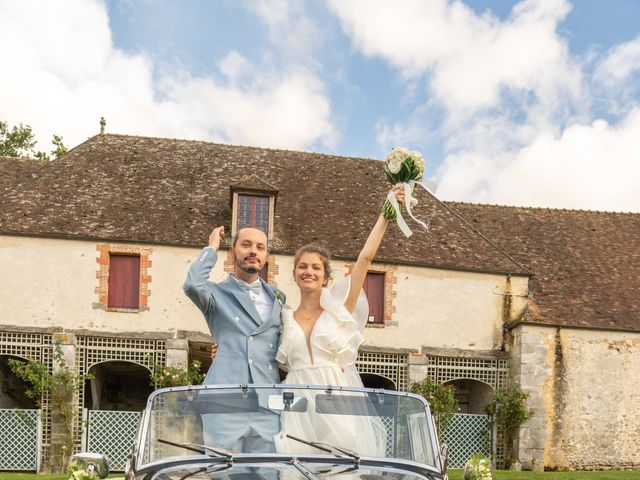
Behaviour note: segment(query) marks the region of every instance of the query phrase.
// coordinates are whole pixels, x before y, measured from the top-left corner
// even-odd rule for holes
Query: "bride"
[[[355,366],[359,346],[364,340],[362,333],[368,317],[368,304],[362,289],[370,265],[373,260],[385,233],[388,221],[380,215],[355,263],[351,274],[332,287],[327,289],[331,277],[330,254],[318,244],[305,245],[296,252],[294,259],[294,279],[300,290],[300,303],[295,310],[285,304],[282,313],[283,329],[276,359],[287,374],[284,384],[307,384],[363,387],[362,383]],[[318,442],[326,442],[351,449],[362,455],[383,456],[386,442],[386,431],[380,422],[365,416],[348,415],[336,416],[332,419],[327,415],[318,415],[315,411],[313,399],[309,397],[309,408],[305,414],[283,412],[281,420],[281,431],[275,438],[277,452],[318,452],[315,448],[292,440],[287,434]],[[394,187],[392,191],[399,202],[405,201],[402,187]]]

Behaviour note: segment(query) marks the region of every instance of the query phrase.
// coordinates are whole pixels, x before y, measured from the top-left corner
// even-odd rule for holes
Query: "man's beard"
[[[241,259],[236,258],[235,263],[236,267],[248,274],[254,274],[259,273],[262,267],[259,263],[247,263],[244,259],[240,260]],[[258,257],[253,257],[256,258]]]

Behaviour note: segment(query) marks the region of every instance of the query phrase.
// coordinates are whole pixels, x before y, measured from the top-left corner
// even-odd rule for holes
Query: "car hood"
[[[302,456],[277,459],[272,458],[261,458],[239,457],[230,462],[215,458],[160,462],[142,469],[136,476],[127,476],[131,478],[145,478],[145,480],[303,480],[320,480],[328,478],[335,478],[347,480],[440,480],[446,477],[438,472],[426,470],[411,462],[398,462],[387,459],[362,459],[358,465],[350,458],[311,458]]]

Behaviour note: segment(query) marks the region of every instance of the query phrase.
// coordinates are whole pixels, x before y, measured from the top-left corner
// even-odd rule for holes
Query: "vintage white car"
[[[324,386],[259,385],[209,385],[160,389],[153,392],[142,415],[137,437],[126,471],[126,479],[171,480],[229,479],[244,480],[285,479],[316,480],[327,477],[356,478],[367,480],[425,480],[446,479],[446,454],[440,449],[433,419],[426,401],[416,394],[378,389]],[[291,435],[283,429],[279,435],[287,438],[286,447],[273,448],[273,453],[254,451],[249,446],[230,450],[224,445],[208,444],[214,436],[205,431],[213,425],[226,425],[232,431],[235,426],[262,419],[273,420],[284,425],[295,423],[296,416],[312,417],[315,425],[327,421],[338,429],[356,425],[374,425],[383,431],[383,443],[380,448],[361,453],[348,444],[337,444],[313,429]],[[362,435],[366,435],[367,428],[361,428]]]

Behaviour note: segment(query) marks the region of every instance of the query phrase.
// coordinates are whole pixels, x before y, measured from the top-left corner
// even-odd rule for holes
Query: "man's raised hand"
[[[212,232],[209,237],[209,246],[213,248],[216,252],[219,248],[221,239],[223,237],[224,233],[224,226],[219,226],[221,227],[216,227]]]

